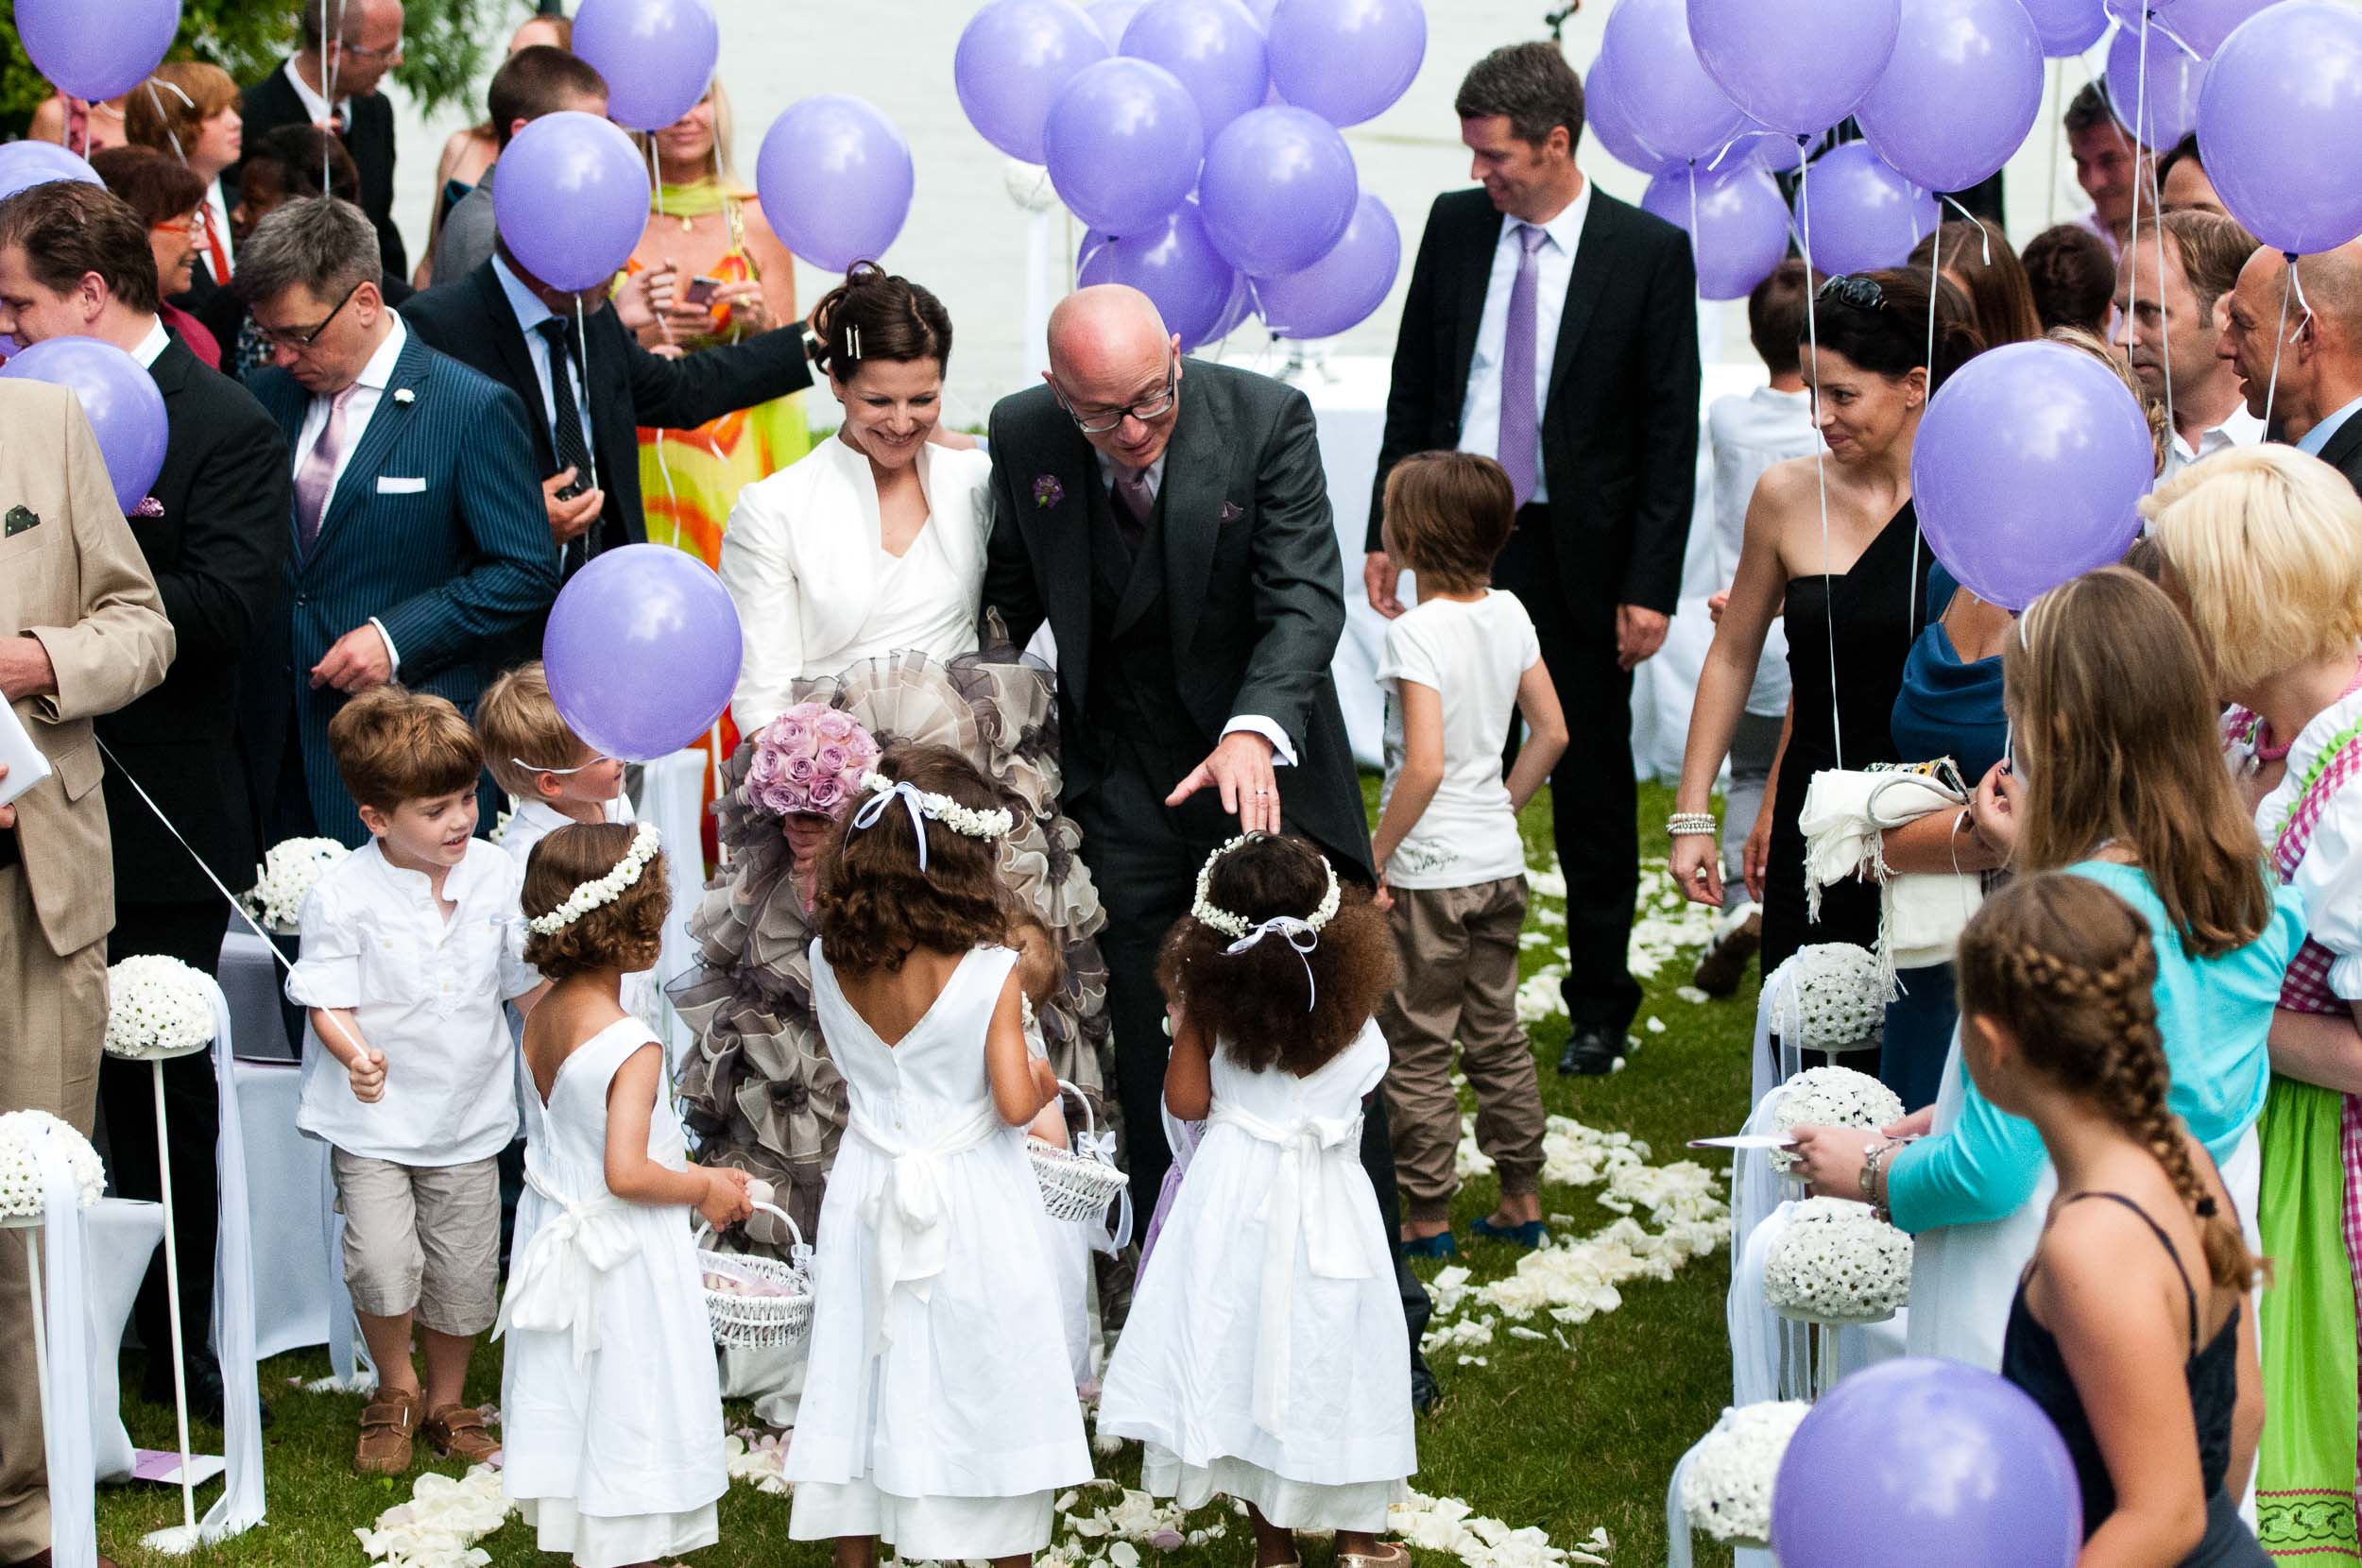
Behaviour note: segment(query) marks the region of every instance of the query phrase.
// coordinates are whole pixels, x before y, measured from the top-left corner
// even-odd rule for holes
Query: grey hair
[[[1585,118],[1583,89],[1558,44],[1544,40],[1498,47],[1468,70],[1455,98],[1455,112],[1463,119],[1507,116],[1515,138],[1539,146],[1558,125],[1567,128],[1570,150],[1580,139]]]
[[[377,280],[383,273],[378,236],[368,218],[355,205],[331,197],[311,197],[287,202],[265,216],[240,248],[232,285],[249,307],[301,284],[322,300],[334,300],[362,281]]]
[[[304,47],[317,54],[327,41],[333,28],[340,44],[357,47],[362,42],[365,18],[370,0],[300,0],[299,10],[300,36]]]

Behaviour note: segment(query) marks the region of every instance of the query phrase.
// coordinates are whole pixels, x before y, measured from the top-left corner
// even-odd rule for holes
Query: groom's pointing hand
[[[1218,786],[1224,812],[1237,816],[1242,832],[1280,832],[1280,805],[1272,760],[1273,744],[1260,735],[1241,730],[1226,734],[1210,756],[1188,775],[1166,799],[1166,806],[1174,807],[1207,786]]]

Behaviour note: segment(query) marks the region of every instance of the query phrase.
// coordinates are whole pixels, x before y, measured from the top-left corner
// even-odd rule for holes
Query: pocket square
[[[1241,520],[1245,515],[1243,509],[1233,502],[1224,501],[1220,512],[1220,522],[1226,524]]]
[[[42,520],[38,515],[22,505],[9,508],[5,517],[5,521],[0,523],[0,537],[13,537],[39,526]]]
[[[397,477],[380,476],[376,482],[376,493],[380,495],[404,495],[424,493],[426,483],[422,477]]]
[[[163,504],[155,496],[151,495],[143,499],[126,516],[129,518],[145,520],[162,519],[165,514]]]

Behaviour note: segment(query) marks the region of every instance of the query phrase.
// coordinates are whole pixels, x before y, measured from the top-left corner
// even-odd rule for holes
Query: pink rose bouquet
[[[872,737],[846,713],[816,703],[803,703],[783,712],[758,733],[744,789],[750,803],[782,818],[798,812],[833,816],[858,794],[862,776],[874,766],[881,750]]]

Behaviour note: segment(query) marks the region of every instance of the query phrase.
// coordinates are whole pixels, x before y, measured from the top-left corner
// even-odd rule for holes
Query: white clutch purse
[[[1880,960],[1891,970],[1950,963],[1961,929],[1982,901],[1982,876],[1975,873],[1891,873],[1883,860],[1882,833],[1933,812],[1961,810],[1969,796],[1948,758],[1924,767],[1857,771],[1827,770],[1814,774],[1799,821],[1806,844],[1808,914],[1817,919],[1821,888],[1846,878],[1872,878],[1881,886]]]

